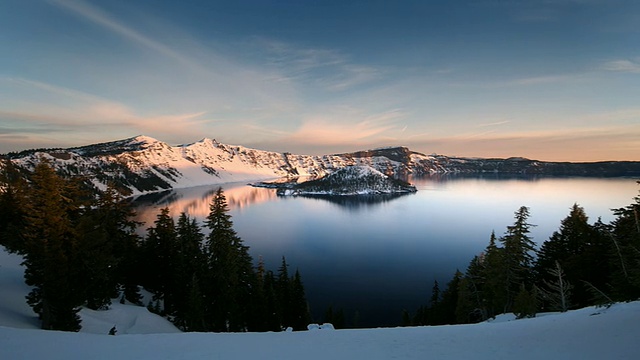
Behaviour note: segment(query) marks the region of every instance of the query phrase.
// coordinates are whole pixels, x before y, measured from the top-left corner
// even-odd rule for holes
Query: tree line
[[[137,228],[143,224],[133,221],[135,214],[130,205],[113,186],[109,186],[96,197],[85,187],[83,179],[60,177],[44,159],[30,174],[23,174],[8,160],[0,174],[0,245],[24,257],[25,281],[32,289],[25,299],[39,317],[43,329],[77,331],[82,327],[78,312],[82,306],[97,310],[110,308],[112,299],[144,306],[168,318],[182,331],[280,331],[288,327],[298,330],[306,329],[311,317],[300,273],[289,274],[288,265],[284,257],[276,273],[267,269],[261,259],[255,267],[249,249],[235,231],[222,188],[215,193],[205,224],[207,235],[194,219],[182,212],[176,222],[167,208],[161,209],[144,237],[137,235]],[[146,304],[142,304],[141,287],[153,293],[153,300]]]
[[[558,229],[537,250],[529,232],[534,225],[529,223],[530,211],[524,205],[515,212],[513,225],[507,226],[505,233],[499,238],[492,232],[487,246],[482,253],[472,259],[464,273],[458,270],[442,291],[437,281],[433,285],[431,298],[412,315],[404,310],[401,322],[405,325],[434,325],[472,323],[486,320],[500,314],[513,312],[518,318],[533,317],[540,311],[564,311],[593,305],[609,306],[614,302],[640,299],[640,196],[636,196],[632,204],[623,208],[613,210],[615,219],[607,225],[599,219],[591,225],[583,208],[575,203]]]

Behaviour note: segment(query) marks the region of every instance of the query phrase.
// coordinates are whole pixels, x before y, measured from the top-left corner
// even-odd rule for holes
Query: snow
[[[303,176],[320,177],[349,165],[363,165],[381,169],[404,169],[406,165],[383,156],[359,157],[328,155],[322,156],[298,155],[258,150],[239,146],[222,144],[213,139],[206,138],[191,144],[173,146],[148,136],[140,135],[129,139],[62,150],[71,157],[67,161],[53,156],[45,149],[12,161],[18,165],[32,170],[42,157],[49,159],[53,166],[65,170],[71,169],[94,178],[96,173],[117,178],[123,174],[113,170],[113,163],[124,164],[131,173],[147,178],[151,174],[175,189],[235,182],[253,182],[290,176]],[[140,189],[130,186],[131,196],[141,195],[149,192],[167,190],[159,186],[153,189]],[[429,160],[426,156],[413,153],[412,162],[416,163]],[[105,184],[99,185],[95,179],[94,184],[103,189]]]
[[[636,340],[640,332],[640,301],[615,304],[609,309],[592,307],[563,313],[550,313],[531,319],[515,320],[512,315],[502,315],[491,321],[479,324],[423,327],[269,333],[165,333],[177,331],[170,323],[140,307],[115,303],[110,311],[96,311],[82,310],[83,330],[79,333],[73,333],[39,330],[33,314],[23,301],[28,288],[22,282],[22,270],[19,256],[0,251],[0,286],[2,293],[0,300],[0,359],[199,359],[340,359],[507,359],[637,359],[640,352],[640,343]],[[311,324],[308,330],[333,330],[330,324]],[[118,329],[116,336],[105,335],[114,324]]]

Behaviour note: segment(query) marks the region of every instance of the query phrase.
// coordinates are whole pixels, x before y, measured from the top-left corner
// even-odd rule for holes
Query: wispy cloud
[[[330,49],[301,47],[270,39],[258,38],[254,43],[264,48],[267,54],[269,64],[279,70],[289,80],[301,80],[314,82],[326,90],[335,91],[345,90],[358,85],[368,83],[381,77],[382,73],[380,69],[351,62],[348,56],[335,50]]]
[[[305,153],[312,152],[316,154],[323,154],[341,151],[360,150],[364,148],[377,147],[385,144],[394,145],[400,145],[399,140],[407,127],[404,122],[406,114],[401,108],[377,113],[369,113],[365,110],[346,107],[337,107],[330,109],[326,109],[323,114],[310,114],[304,115],[301,123],[298,128],[293,131],[284,131],[274,132],[269,129],[262,129],[273,135],[273,140],[260,142],[251,145],[281,151],[289,151]]]
[[[615,60],[607,62],[603,65],[603,69],[609,71],[619,72],[634,73],[640,73],[640,60],[636,59],[632,60]]]
[[[561,74],[559,75],[545,75],[532,77],[528,77],[516,79],[511,82],[512,84],[519,85],[529,85],[546,84],[563,82],[576,79],[581,76],[577,74]]]
[[[130,41],[144,46],[166,56],[177,60],[186,65],[198,68],[203,68],[191,59],[185,56],[180,52],[161,42],[153,39],[117,20],[117,19],[98,8],[82,0],[49,0],[49,2],[60,7],[68,10],[85,19],[105,28],[112,32],[122,36]]]
[[[114,128],[122,128],[139,133],[163,134],[168,135],[187,132],[198,133],[199,124],[209,122],[204,111],[189,113],[168,114],[164,113],[152,114],[141,114],[124,104],[85,92],[33,80],[18,78],[0,78],[0,89],[25,91],[33,96],[33,101],[23,104],[13,105],[11,101],[1,102],[0,119],[4,124],[12,124],[4,132],[29,134],[38,133],[51,133],[62,132],[80,134],[97,133],[98,137],[102,132],[98,129],[113,131]]]
[[[500,121],[488,123],[477,124],[476,127],[491,127],[498,126],[510,123],[512,121],[506,120],[502,121]]]

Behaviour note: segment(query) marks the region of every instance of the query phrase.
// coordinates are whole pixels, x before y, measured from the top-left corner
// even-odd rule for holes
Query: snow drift
[[[0,249],[0,286],[2,293],[0,300],[0,359],[20,360],[25,359],[211,359],[365,359],[369,360],[399,358],[406,359],[637,359],[640,352],[640,302],[616,304],[609,309],[592,307],[560,314],[543,314],[536,318],[516,320],[508,316],[502,316],[491,322],[469,325],[300,332],[220,334],[214,333],[166,333],[178,331],[164,319],[150,313],[145,308],[114,303],[111,310],[96,312],[82,309],[83,329],[81,333],[73,333],[39,330],[36,317],[23,300],[28,289],[22,280],[21,258]],[[106,334],[114,324],[119,329],[115,337]]]

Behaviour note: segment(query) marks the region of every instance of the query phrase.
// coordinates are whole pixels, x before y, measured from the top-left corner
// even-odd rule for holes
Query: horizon
[[[231,3],[200,0],[182,2],[70,0],[8,1],[0,5],[0,51],[11,56],[0,57],[0,154],[38,148],[70,148],[129,138],[142,133],[170,144],[185,144],[204,137],[261,150],[313,155],[346,153],[373,148],[404,146],[421,153],[461,157],[494,158],[520,157],[553,162],[640,161],[640,109],[636,96],[640,82],[640,52],[636,47],[640,2],[629,0],[556,1],[552,2],[494,1],[361,3],[337,1],[317,3],[244,0]]]
[[[326,153],[311,154],[303,153],[295,153],[288,151],[274,151],[256,148],[248,147],[242,144],[233,144],[221,143],[215,138],[211,138],[205,137],[198,140],[179,144],[171,143],[146,135],[141,134],[121,139],[116,139],[90,144],[82,144],[77,146],[63,147],[31,148],[1,153],[0,156],[11,154],[18,154],[22,152],[35,151],[60,150],[65,150],[105,144],[122,141],[135,139],[139,137],[146,137],[166,144],[172,147],[177,147],[188,146],[208,139],[219,143],[223,145],[232,146],[239,146],[254,150],[281,153],[291,153],[295,155],[315,156],[332,155],[340,155],[358,152],[362,152],[389,149],[398,148],[406,148],[415,153],[419,153],[426,156],[443,156],[451,158],[478,159],[504,159],[521,158],[525,160],[545,162],[559,162],[582,163],[611,162],[638,162],[634,160],[605,160],[583,161],[574,161],[568,160],[558,161],[530,158],[519,156],[491,157],[469,156],[457,156],[459,155],[416,151],[408,146],[402,145],[364,148],[346,152]]]

